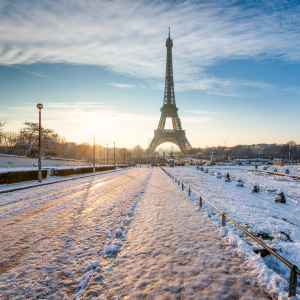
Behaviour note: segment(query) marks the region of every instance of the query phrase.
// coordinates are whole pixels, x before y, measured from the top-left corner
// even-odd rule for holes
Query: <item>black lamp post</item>
[[[125,167],[125,146],[124,148],[124,169]]]
[[[115,142],[113,142],[114,146],[114,171],[116,169],[115,160]]]
[[[130,164],[129,165],[131,169],[131,149],[130,151]]]
[[[107,144],[107,166],[108,164],[108,142]]]
[[[95,135],[93,132],[93,139],[94,144],[93,147],[94,145],[93,149],[94,147],[93,152],[93,171],[95,174]]]
[[[38,166],[38,182],[42,182],[42,172],[41,155],[41,110],[43,107],[44,106],[40,103],[36,105],[39,110],[39,149]]]

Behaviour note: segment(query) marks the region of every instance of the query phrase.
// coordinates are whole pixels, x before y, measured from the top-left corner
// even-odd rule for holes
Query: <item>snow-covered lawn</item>
[[[232,166],[214,166],[208,167],[209,173],[197,170],[195,166],[187,167],[164,168],[169,172],[193,188],[211,202],[256,236],[260,237],[267,245],[274,249],[282,256],[293,264],[300,266],[300,181],[292,178],[259,173],[250,171],[254,167]],[[290,269],[284,264],[272,255],[269,255],[264,258],[266,264],[287,280],[289,281]],[[255,249],[260,249],[261,247],[235,226],[231,222],[227,221],[227,225],[245,241]],[[221,214],[203,201],[204,210],[221,226]],[[280,203],[275,203],[274,199],[278,189],[282,189],[288,201],[284,204]],[[251,193],[252,187],[255,181],[259,184],[260,193]],[[199,202],[199,197],[192,193],[189,198],[197,205]],[[243,179],[244,187],[239,187],[235,185],[239,177]],[[228,172],[231,177],[231,182],[225,182],[225,176]],[[285,167],[277,167],[278,171],[284,172]],[[221,172],[223,178],[217,178],[217,172]],[[290,173],[297,174],[299,166]],[[187,195],[187,190],[183,192]]]

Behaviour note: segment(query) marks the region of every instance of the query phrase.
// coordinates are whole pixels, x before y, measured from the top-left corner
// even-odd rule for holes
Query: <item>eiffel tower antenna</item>
[[[161,115],[157,130],[154,130],[154,137],[151,142],[149,146],[149,151],[153,153],[157,147],[161,144],[166,142],[170,142],[176,144],[184,155],[192,148],[185,135],[185,130],[182,130],[181,122],[177,112],[178,108],[176,107],[174,87],[173,74],[172,52],[173,42],[170,36],[170,26],[169,28],[169,36],[166,42],[167,53],[166,62],[165,85],[163,105],[161,109]],[[173,130],[165,130],[166,118],[171,118]]]

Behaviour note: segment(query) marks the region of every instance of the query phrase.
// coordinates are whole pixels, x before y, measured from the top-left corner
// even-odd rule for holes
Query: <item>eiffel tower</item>
[[[167,54],[166,63],[165,85],[163,106],[161,109],[161,115],[157,130],[154,130],[154,137],[151,142],[149,146],[149,152],[153,153],[157,147],[161,144],[166,142],[170,142],[176,144],[184,155],[192,148],[190,144],[185,135],[185,130],[182,130],[181,122],[177,112],[179,110],[176,106],[174,88],[173,75],[172,52],[173,42],[170,36],[170,26],[169,29],[169,36],[166,42]],[[166,117],[172,119],[173,130],[165,130]]]

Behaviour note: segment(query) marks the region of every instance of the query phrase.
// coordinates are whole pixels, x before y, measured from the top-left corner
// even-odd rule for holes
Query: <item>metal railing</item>
[[[230,221],[250,237],[281,261],[285,264],[290,268],[290,277],[289,284],[288,297],[295,296],[297,287],[297,274],[300,275],[300,271],[298,267],[292,264],[266,245],[235,221],[228,215],[224,212],[218,208],[196,191],[192,188],[168,172],[164,168],[160,168],[171,178],[179,185],[181,184],[181,190],[184,190],[184,185],[188,190],[188,195],[190,196],[192,192],[199,196],[199,207],[202,208],[203,204],[203,200],[219,212],[221,213],[222,217],[222,226],[226,226],[226,218]]]

